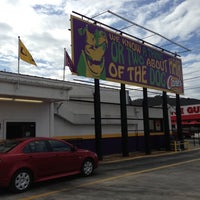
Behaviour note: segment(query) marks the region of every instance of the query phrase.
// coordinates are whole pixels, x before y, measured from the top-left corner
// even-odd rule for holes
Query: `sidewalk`
[[[129,156],[124,157],[120,154],[115,154],[103,156],[103,160],[99,162],[100,164],[111,163],[123,161],[130,160],[132,160],[140,158],[149,157],[154,157],[156,156],[167,155],[182,152],[182,151],[176,151],[172,150],[170,151],[152,151],[150,155],[147,155],[143,152],[131,152],[130,151]],[[185,139],[186,142],[188,142],[188,145],[183,151],[189,151],[196,150],[200,149],[200,145],[199,141],[191,139]]]

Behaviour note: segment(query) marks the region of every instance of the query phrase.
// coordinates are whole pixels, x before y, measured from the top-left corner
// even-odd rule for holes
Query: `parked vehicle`
[[[14,192],[23,192],[29,189],[33,182],[38,182],[57,178],[81,173],[85,176],[90,176],[98,165],[98,160],[97,155],[93,152],[87,150],[79,149],[71,144],[65,141],[51,138],[40,138],[37,137],[33,138],[19,139],[11,140],[7,140],[0,142],[0,187],[8,187]]]

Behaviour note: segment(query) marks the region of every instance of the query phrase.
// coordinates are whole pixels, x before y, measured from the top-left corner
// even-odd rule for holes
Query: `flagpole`
[[[66,48],[64,48],[64,61],[63,74],[63,82],[65,79],[65,72],[66,58]]]
[[[18,36],[18,73],[19,75],[20,62],[20,36]]]

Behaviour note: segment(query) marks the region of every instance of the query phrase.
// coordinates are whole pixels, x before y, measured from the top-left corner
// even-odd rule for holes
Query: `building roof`
[[[0,89],[0,95],[1,99],[5,99],[14,100],[18,99],[35,100],[39,100],[51,102],[56,101],[68,100],[68,92],[71,88],[70,86],[66,84],[62,81],[60,81],[52,79],[47,79],[40,77],[31,76],[13,73],[4,72],[0,72],[0,80],[1,84]]]
[[[162,100],[162,96],[158,95],[153,97],[148,97],[148,105],[151,106],[158,106],[162,105],[163,101]],[[181,106],[190,105],[200,104],[200,100],[199,99],[187,98],[180,98],[180,104]],[[131,104],[137,106],[142,106],[143,99],[135,99],[137,100],[132,100]],[[167,100],[168,104],[172,106],[175,106],[176,104],[176,98],[170,98],[168,95]]]

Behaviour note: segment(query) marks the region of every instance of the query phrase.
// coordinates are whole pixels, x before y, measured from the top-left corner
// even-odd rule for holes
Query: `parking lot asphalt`
[[[36,199],[41,200],[65,200],[69,199],[84,200],[84,199],[91,200],[101,200],[99,199],[110,200],[114,199],[117,200],[139,200],[137,199],[146,200],[177,200],[181,199],[188,200],[200,200],[199,184],[200,186],[200,149],[196,147],[186,151],[178,152],[155,152],[150,155],[144,155],[140,154],[136,155],[131,155],[128,157],[122,157],[119,155],[114,155],[107,157],[102,161],[100,163],[98,168],[93,176],[89,177],[74,176],[36,184],[27,192],[19,194],[12,194],[5,190],[0,190],[0,199],[11,200],[32,200]]]

